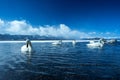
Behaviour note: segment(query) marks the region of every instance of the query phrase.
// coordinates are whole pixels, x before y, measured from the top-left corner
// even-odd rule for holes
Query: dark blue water
[[[63,43],[63,45],[59,46],[52,46],[51,43],[33,43],[33,46],[36,52],[30,55],[26,55],[22,53],[21,52],[20,50],[21,46],[25,43],[0,43],[0,80],[119,80],[120,78],[120,45],[106,45],[102,48],[91,49],[86,46],[87,43],[85,42],[78,42],[75,47],[74,45],[73,47],[71,43]]]

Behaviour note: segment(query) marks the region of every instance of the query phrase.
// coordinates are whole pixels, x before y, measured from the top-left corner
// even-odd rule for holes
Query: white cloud
[[[112,34],[110,32],[106,32],[107,35]]]
[[[96,32],[90,32],[87,34],[96,34]]]
[[[87,35],[86,33],[75,30],[71,30],[69,27],[64,24],[61,24],[57,26],[53,25],[53,26],[48,25],[42,26],[36,26],[36,27],[29,24],[24,20],[19,20],[21,21],[17,20],[9,21],[5,21],[0,19],[0,34],[5,34],[18,35],[16,34],[21,35],[34,35],[47,36],[60,37],[69,38],[73,38],[77,39],[85,37],[88,37],[88,33]]]
[[[0,26],[3,26],[4,25],[4,21],[0,19]]]
[[[52,25],[37,26],[33,26],[28,23],[24,20],[20,20],[6,21],[0,19],[0,34],[4,34],[19,35],[35,35],[46,36],[61,37],[67,38],[69,39],[73,38],[74,39],[93,37],[108,37],[112,36],[112,37],[116,35],[110,32],[108,32],[102,33],[104,32],[99,33],[94,31],[93,32],[89,32],[87,33],[76,30],[69,29],[71,28],[69,27],[68,26],[64,24],[54,25],[50,26]]]

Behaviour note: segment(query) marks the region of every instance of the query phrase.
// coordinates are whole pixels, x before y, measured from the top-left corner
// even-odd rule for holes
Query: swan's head
[[[32,47],[31,41],[28,39],[26,41],[26,45],[27,47],[30,46]]]
[[[105,43],[104,39],[100,39],[99,42],[103,44]]]

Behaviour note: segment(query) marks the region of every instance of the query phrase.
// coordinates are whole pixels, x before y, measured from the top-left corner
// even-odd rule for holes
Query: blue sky
[[[106,37],[110,36],[112,37],[116,37],[120,36],[119,31],[120,33],[120,1],[118,0],[0,0],[0,14],[1,22],[4,22],[4,27],[2,27],[7,29],[2,31],[5,31],[6,33],[10,33],[12,34],[14,32],[9,32],[7,27],[7,25],[10,29],[10,24],[8,25],[8,23],[17,22],[18,20],[18,23],[21,22],[25,23],[27,25],[32,26],[33,30],[35,28],[39,29],[41,27],[46,29],[46,24],[48,28],[56,28],[53,30],[60,29],[62,23],[66,28],[66,25],[69,29],[71,33],[75,31],[80,33],[80,35],[87,36],[101,37],[105,36]],[[13,34],[18,34],[17,32]],[[58,33],[53,33],[56,34]],[[47,34],[50,35],[52,34]],[[16,26],[15,24],[14,26]],[[20,30],[22,30],[21,28]],[[74,34],[75,36],[75,33]]]

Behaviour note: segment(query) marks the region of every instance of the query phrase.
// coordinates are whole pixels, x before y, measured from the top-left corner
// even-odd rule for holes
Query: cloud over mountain
[[[61,37],[66,38],[70,39],[68,38],[73,38],[78,39],[84,37],[88,37],[88,33],[87,35],[86,33],[75,30],[69,29],[71,28],[67,26],[64,24],[54,25],[50,26],[52,25],[37,26],[33,26],[25,21],[26,20],[21,20],[5,21],[0,19],[0,33],[3,34],[19,35],[35,35],[46,36]]]
[[[68,39],[77,39],[84,38],[99,37],[115,37],[118,36],[116,37],[120,36],[115,34],[117,33],[112,32],[114,33],[108,32],[95,32],[97,31],[89,32],[82,32],[77,30],[73,30],[68,26],[64,24],[54,25],[44,25],[34,26],[26,22],[26,20],[17,20],[7,21],[0,19],[0,34],[4,34],[19,35],[36,35],[45,36],[60,37]]]

